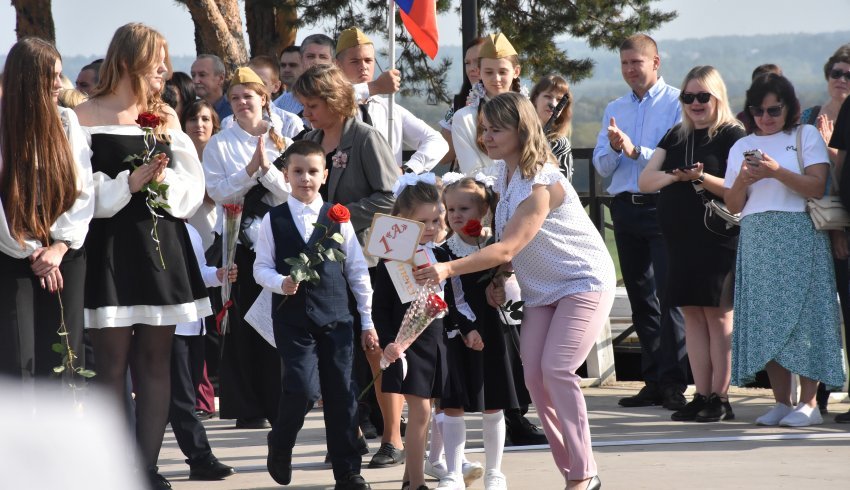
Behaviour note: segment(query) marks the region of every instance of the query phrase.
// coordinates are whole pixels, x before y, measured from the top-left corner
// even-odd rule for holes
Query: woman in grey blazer
[[[392,187],[400,174],[388,143],[376,129],[359,121],[355,117],[358,109],[352,85],[344,77],[341,71],[334,66],[320,65],[311,68],[301,75],[292,88],[292,92],[304,106],[303,114],[314,129],[306,134],[303,139],[319,143],[323,148],[327,157],[328,179],[320,191],[326,202],[341,203],[350,209],[352,222],[361,244],[364,244],[374,213],[390,213],[393,205]],[[375,260],[367,256],[371,266],[376,265]]]
[[[371,126],[358,121],[355,117],[359,108],[356,102],[353,86],[336,66],[320,66],[311,67],[298,78],[291,90],[304,107],[303,115],[314,129],[305,135],[304,139],[318,143],[323,147],[326,157],[326,167],[329,172],[327,181],[319,190],[326,202],[341,203],[350,209],[352,223],[361,245],[365,243],[374,213],[390,214],[394,203],[392,188],[400,174],[391,149],[382,135]],[[368,466],[373,468],[393,466],[404,462],[400,425],[403,400],[402,395],[381,393],[380,377],[374,386],[384,423],[381,447]],[[380,348],[367,349],[360,343],[374,375],[378,373],[382,352]],[[378,260],[366,255],[370,267],[374,267]],[[355,367],[361,356],[355,356]]]

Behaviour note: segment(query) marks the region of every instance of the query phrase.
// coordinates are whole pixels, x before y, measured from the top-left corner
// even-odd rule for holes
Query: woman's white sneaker
[[[439,485],[435,488],[439,489],[450,490],[465,490],[465,486],[462,480],[459,475],[449,474],[440,480]]]
[[[494,469],[487,470],[487,471],[484,477],[484,486],[485,490],[507,490],[507,485],[505,475],[499,471]]]
[[[448,476],[448,471],[444,460],[441,460],[433,464],[429,459],[426,459],[424,466],[424,473],[429,476],[439,481]]]
[[[819,410],[817,407],[811,407],[804,403],[800,403],[796,408],[778,422],[780,426],[789,427],[806,427],[812,425],[819,425],[823,423],[823,420]]]
[[[792,407],[789,406],[782,403],[778,403],[766,413],[755,420],[756,424],[762,426],[778,426],[781,420],[793,411]]]

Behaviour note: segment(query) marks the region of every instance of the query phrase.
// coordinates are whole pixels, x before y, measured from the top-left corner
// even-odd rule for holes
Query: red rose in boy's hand
[[[160,125],[161,121],[160,117],[150,112],[144,112],[139,114],[139,115],[135,122],[142,128],[155,128]]]
[[[334,204],[329,210],[327,214],[328,218],[332,221],[336,223],[346,223],[350,221],[350,213],[348,209],[344,206],[340,204]]]
[[[469,220],[463,227],[461,230],[465,235],[475,238],[480,237],[482,232],[482,223],[478,220]]]

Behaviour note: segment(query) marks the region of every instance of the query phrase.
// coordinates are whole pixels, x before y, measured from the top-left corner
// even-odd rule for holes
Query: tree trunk
[[[224,63],[228,73],[232,73],[237,68],[247,63],[248,59],[241,20],[237,0],[186,0],[186,4],[196,28],[195,37],[198,54],[214,54],[220,57]]]
[[[18,41],[24,37],[31,36],[35,36],[55,44],[55,27],[52,15],[51,0],[12,0],[12,4],[16,11],[16,32]]]
[[[245,0],[246,25],[249,37],[250,51],[252,57],[263,54],[271,56],[276,60],[283,48],[294,44],[297,32],[296,22],[297,18],[296,0]]]

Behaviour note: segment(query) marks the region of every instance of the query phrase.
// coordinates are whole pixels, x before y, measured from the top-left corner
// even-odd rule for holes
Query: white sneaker
[[[819,425],[823,423],[823,420],[819,410],[817,407],[811,407],[804,403],[800,403],[796,408],[783,418],[780,420],[779,425],[786,427],[806,427],[812,425]]]
[[[782,403],[778,403],[766,413],[755,420],[756,424],[762,426],[777,426],[784,417],[791,413],[793,409],[789,406]]]
[[[437,480],[441,480],[448,476],[448,471],[445,463],[443,459],[433,464],[429,459],[426,458],[424,466],[424,473],[429,476]]]
[[[473,462],[465,461],[462,465],[463,480],[466,487],[470,486],[474,480],[481,478],[484,474],[484,470],[482,465],[477,462]]]
[[[455,474],[449,474],[441,479],[436,489],[457,490],[465,490],[465,487],[460,476]]]
[[[504,474],[497,470],[492,469],[487,471],[484,477],[484,486],[485,490],[507,490],[507,486],[506,479]]]

